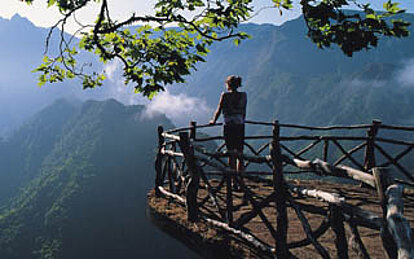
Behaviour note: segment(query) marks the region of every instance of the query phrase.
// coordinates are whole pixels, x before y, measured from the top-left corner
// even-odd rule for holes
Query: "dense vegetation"
[[[0,258],[113,258],[119,256],[123,258],[135,258],[140,255],[148,255],[149,251],[136,247],[133,243],[148,237],[147,228],[143,228],[145,213],[145,195],[152,182],[152,172],[153,150],[156,144],[155,128],[158,124],[171,125],[166,118],[161,116],[153,119],[146,119],[142,117],[143,106],[125,106],[113,100],[103,102],[89,101],[83,104],[75,104],[64,100],[60,100],[40,113],[30,122],[25,125],[8,141],[1,144],[1,175],[2,191],[1,195],[3,208],[0,218]],[[6,198],[17,193],[12,200],[5,202]]]

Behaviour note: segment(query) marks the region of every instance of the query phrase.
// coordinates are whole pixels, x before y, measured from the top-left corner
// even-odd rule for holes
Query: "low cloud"
[[[201,123],[207,123],[209,119],[212,115],[213,109],[207,105],[207,103],[204,99],[190,96],[183,93],[177,94],[172,94],[167,91],[160,93],[150,101],[146,98],[139,94],[135,94],[132,85],[125,86],[121,68],[122,64],[118,61],[113,61],[104,66],[104,71],[108,78],[108,82],[100,89],[101,90],[100,96],[105,99],[108,98],[113,98],[127,105],[134,105],[138,104],[145,105],[145,109],[141,119],[152,118],[158,115],[163,114],[177,126],[181,126],[188,125],[191,120]]]
[[[406,62],[405,62],[403,67],[397,74],[397,81],[403,86],[409,86],[414,87],[414,59],[411,59]]]
[[[115,80],[115,76],[118,74],[121,67],[120,61],[117,59],[115,59],[104,66],[104,71],[108,78],[108,79],[112,81]]]
[[[384,80],[366,80],[355,78],[348,81],[344,82],[353,88],[361,88],[366,87],[381,88],[387,85],[388,82]]]
[[[187,96],[186,94],[182,94],[172,95],[167,91],[159,94],[151,101],[147,104],[143,116],[150,118],[156,115],[164,114],[177,126],[181,126],[188,125],[191,120],[196,121],[200,123],[207,123],[209,119],[212,115],[213,109],[207,105],[207,103],[204,99],[193,97]]]

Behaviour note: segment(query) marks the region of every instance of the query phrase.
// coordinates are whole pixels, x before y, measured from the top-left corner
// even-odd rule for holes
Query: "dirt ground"
[[[153,191],[148,194],[148,204],[152,212],[168,219],[170,231],[166,231],[173,235],[179,235],[173,229],[177,226],[185,230],[186,234],[190,233],[195,237],[203,241],[201,242],[209,245],[209,249],[215,245],[222,248],[226,244],[230,244],[229,254],[220,254],[223,249],[217,249],[218,253],[206,253],[202,251],[197,251],[205,257],[257,257],[256,252],[237,240],[230,238],[223,232],[202,221],[195,223],[191,223],[186,220],[186,212],[184,206],[178,204],[167,198],[156,198]],[[348,204],[352,204],[381,216],[382,212],[376,192],[372,189],[362,188],[358,185],[343,184],[314,181],[292,181],[293,184],[308,188],[322,190],[340,194]],[[379,231],[373,230],[363,227],[358,227],[363,242],[371,258],[386,258]],[[288,243],[301,240],[306,238],[302,225],[293,209],[288,207]],[[275,244],[271,234],[258,215],[245,225],[255,236],[271,246]],[[332,258],[336,258],[336,250],[334,242],[335,236],[331,228],[317,239],[322,246],[326,249]],[[414,191],[407,190],[404,201],[404,215],[410,223],[412,230],[414,226]],[[297,258],[320,258],[320,256],[312,245],[308,245],[288,250]],[[248,182],[249,189],[255,194],[258,201],[271,193],[272,187],[262,183]],[[234,212],[234,220],[242,214],[252,209],[250,203],[246,204],[242,202],[243,193],[234,191],[234,206],[239,209]],[[318,228],[324,220],[324,216],[304,212],[313,230]],[[262,210],[270,222],[276,228],[276,212],[274,202]],[[327,204],[318,200],[309,198],[301,198],[299,202],[329,209]],[[200,209],[203,213],[208,214],[216,209],[210,202],[206,202],[206,207]],[[217,195],[219,202],[224,204],[225,198],[225,187]],[[206,189],[199,189],[199,201],[206,197]],[[355,252],[348,245],[349,258],[356,258]],[[350,234],[349,225],[345,224],[347,239]],[[217,186],[219,182],[213,180],[212,185]],[[175,237],[185,242],[185,238]],[[187,244],[194,250],[199,249]]]

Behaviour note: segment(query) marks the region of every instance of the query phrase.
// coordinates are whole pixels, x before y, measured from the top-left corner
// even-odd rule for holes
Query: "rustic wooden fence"
[[[236,154],[224,151],[223,136],[199,136],[200,129],[221,125],[198,125],[192,121],[189,127],[169,130],[165,131],[161,125],[158,129],[159,143],[155,166],[156,173],[155,190],[157,196],[166,196],[186,207],[188,220],[195,221],[202,220],[233,235],[258,251],[261,257],[289,258],[291,249],[312,244],[322,258],[330,258],[329,254],[317,239],[330,228],[335,234],[335,243],[338,258],[348,258],[348,244],[362,258],[370,258],[358,231],[359,226],[380,231],[384,249],[390,258],[414,258],[414,243],[409,223],[403,215],[404,186],[414,187],[414,173],[405,168],[401,160],[410,154],[414,146],[414,142],[381,137],[378,135],[379,131],[391,131],[414,132],[414,127],[393,126],[382,124],[379,120],[367,125],[315,127],[287,124],[282,124],[277,121],[270,123],[247,121],[247,125],[256,125],[269,128],[270,135],[254,136],[245,136],[245,154]],[[297,186],[285,180],[285,173],[300,174],[304,172],[356,180],[362,183],[361,188],[376,188],[383,213],[379,215],[348,203],[336,193]],[[305,239],[289,243],[287,241],[288,222],[287,207],[294,209],[306,235]],[[269,243],[255,236],[246,226],[252,219],[258,216],[275,242]],[[239,207],[234,204],[235,191],[232,183],[237,182],[239,186],[238,195],[242,194],[243,201],[251,205],[251,210],[235,215]],[[225,158],[234,156],[244,160],[245,170],[240,173],[230,169]],[[256,194],[249,186],[253,181],[273,186],[271,190],[266,196]],[[317,229],[312,229],[304,212],[321,215],[326,218]],[[328,209],[300,202],[301,197],[312,197],[328,204]],[[281,129],[299,130],[308,134],[288,136],[280,135]],[[305,154],[314,154],[317,146],[322,150],[321,159],[308,160]],[[263,210],[275,207],[276,222],[271,222]],[[262,164],[270,170],[249,170],[252,164]],[[345,222],[352,232],[348,243],[344,227]],[[207,150],[205,143],[212,142],[216,143],[216,150]],[[399,172],[402,177],[396,178],[388,173],[391,169]],[[265,141],[260,147],[251,143],[257,140]],[[393,155],[388,151],[384,144],[393,146]],[[380,155],[383,163],[377,164],[375,158]],[[342,131],[342,135],[332,135],[331,132]],[[291,144],[308,142],[304,146],[292,145]],[[358,136],[354,131],[365,132],[362,136]],[[288,172],[287,167],[296,169]],[[357,157],[358,152],[365,153]]]

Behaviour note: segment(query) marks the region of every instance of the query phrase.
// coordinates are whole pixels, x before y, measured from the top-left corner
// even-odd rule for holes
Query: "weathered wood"
[[[382,122],[373,120],[373,122],[371,126],[367,131],[367,139],[365,152],[364,159],[364,167],[366,171],[370,170],[371,168],[375,167],[375,149],[374,151],[375,146],[374,145],[376,136],[378,131],[378,127],[381,123]]]
[[[314,161],[305,160],[305,161],[297,159],[292,159],[295,166],[301,169],[307,169],[314,170],[320,173],[333,176],[350,178],[356,180],[361,181],[375,188],[375,180],[373,176],[362,171],[353,168],[348,166],[342,165],[333,166],[330,164],[319,159],[315,159]]]
[[[406,141],[391,139],[379,137],[377,137],[376,140],[377,142],[381,142],[393,144],[407,146],[414,146],[414,142],[410,141]]]
[[[284,180],[283,173],[283,168],[281,150],[279,139],[280,135],[280,128],[277,121],[275,120],[273,130],[273,139],[270,148],[270,154],[272,158],[273,168],[273,177],[274,189],[276,196],[276,201],[275,199],[277,215],[276,220],[276,256],[279,258],[287,258],[289,254],[287,246],[287,232],[288,224],[286,198],[286,184]]]
[[[374,175],[378,197],[383,210],[384,215],[385,217],[385,191],[387,187],[391,184],[391,180],[388,173],[389,173],[387,169],[385,168],[376,167],[372,169],[373,176]]]
[[[297,201],[295,201],[296,205],[299,206],[302,211],[308,212],[312,214],[315,214],[326,217],[327,215],[328,217],[328,211],[322,207],[313,205],[311,204],[301,203]]]
[[[330,228],[330,224],[329,220],[325,219],[324,219],[320,226],[315,230],[311,232],[311,233],[314,238],[314,239],[318,239],[321,236]],[[304,239],[299,241],[295,241],[288,244],[288,248],[290,249],[302,247],[311,244],[310,240],[307,238]]]
[[[361,129],[368,128],[372,125],[367,124],[355,125],[346,126],[344,125],[337,125],[322,127],[314,126],[310,126],[291,124],[280,124],[280,127],[293,128],[301,129],[314,130],[322,131],[326,130],[330,130],[351,129]],[[256,125],[273,126],[274,124],[275,123],[265,122],[260,122],[256,121],[246,120],[246,122],[244,123]],[[388,127],[393,127],[391,126],[390,126]]]
[[[289,148],[282,144],[280,144],[281,148],[286,151],[290,154],[295,158],[300,158],[298,159],[306,160],[300,156],[299,156],[293,151],[289,149]]]
[[[164,139],[163,135],[162,135],[164,130],[162,126],[161,125],[157,127],[158,137],[158,150],[154,166],[155,168],[156,173],[155,180],[155,194],[158,198],[160,195],[160,193],[158,188],[160,185],[161,187],[163,183],[162,172],[162,154],[161,150],[165,140]]]
[[[186,199],[176,194],[170,192],[166,190],[161,186],[160,185],[157,189],[159,190],[159,192],[167,197],[171,198],[175,200],[183,205],[186,205]]]
[[[344,154],[333,163],[334,166],[336,166],[346,159],[349,156],[347,155],[351,155],[366,146],[366,143],[362,143],[358,145],[347,152],[347,154]]]
[[[325,202],[327,202],[333,204],[337,204],[339,205],[345,202],[345,198],[341,197],[340,196],[340,195],[335,193],[331,193],[315,189],[309,189],[298,186],[295,186],[291,184],[287,184],[290,190],[293,192],[303,196],[311,197],[316,198]]]
[[[380,217],[373,213],[345,203],[345,199],[337,194],[314,189],[307,189],[299,186],[295,186],[291,184],[288,184],[289,189],[293,192],[304,196],[316,198],[323,201],[337,206],[341,206],[343,211],[345,214],[345,220],[348,221],[352,219],[356,224],[369,228],[377,230],[381,229],[382,221]],[[323,209],[320,213],[314,209],[309,211],[309,212],[318,214],[323,215]],[[306,206],[301,209],[307,210]]]
[[[248,175],[252,175],[263,176],[273,175],[273,173],[269,171],[244,171],[243,173]],[[227,174],[221,171],[215,171],[210,170],[205,172],[205,174],[209,176],[222,176]],[[235,172],[231,174],[233,175],[237,175],[239,174]],[[297,172],[300,173],[302,172]]]
[[[179,193],[181,189],[182,185],[185,181],[184,172],[183,173],[183,168],[179,166],[179,165],[175,158],[171,161],[173,162],[173,167],[174,173],[176,176],[177,180],[176,185],[176,189],[177,193]]]
[[[297,153],[295,156],[295,158],[299,158],[300,156],[308,151],[314,147],[321,142],[321,140],[319,137],[317,140],[308,145]]]
[[[178,141],[180,141],[180,137],[173,134],[168,133],[164,132],[163,131],[162,135],[164,138],[173,140]]]
[[[171,150],[167,150],[163,148],[161,150],[161,154],[162,154],[175,157],[184,157],[184,154],[179,152],[175,152]]]
[[[232,174],[227,174],[225,175],[226,181],[226,219],[228,224],[231,225],[233,221],[233,206],[232,181]]]
[[[353,221],[356,226],[360,226],[368,228],[375,230],[379,230],[382,228],[383,224],[382,218],[378,216],[378,215],[374,213],[360,208],[356,206],[349,205],[349,204],[344,203],[341,205],[345,218],[346,222]]]
[[[396,130],[410,131],[414,131],[414,127],[410,126],[402,126],[390,125],[382,124],[381,123],[380,128]]]
[[[354,165],[356,165],[359,169],[364,170],[364,166],[354,159],[340,144],[337,140],[332,140],[332,141],[340,150]]]
[[[276,196],[274,192],[261,201],[254,204],[252,210],[244,213],[235,221],[234,220],[233,226],[237,228],[239,228],[246,224],[252,219],[257,216],[262,209],[269,205],[270,202],[274,200]],[[249,194],[248,197],[250,198]]]
[[[266,257],[272,258],[272,256],[273,248],[257,238],[250,234],[237,229],[233,228],[227,224],[219,221],[208,218],[203,216],[202,218],[208,223],[215,227],[217,227],[249,243],[249,244],[263,252]]]
[[[216,207],[219,213],[223,220],[225,217],[225,213],[224,211],[219,204],[217,198],[215,194],[217,193],[213,192],[213,189],[208,180],[202,168],[200,171],[200,174],[201,178],[206,185],[208,194],[207,197],[209,197],[213,205],[214,206]],[[206,200],[204,200],[198,204],[202,204],[206,202]]]
[[[306,160],[294,159],[292,160],[295,166],[302,169],[307,169],[314,170],[315,168],[312,162],[313,161]]]
[[[173,167],[172,157],[167,157],[166,160],[167,161],[166,168],[168,175],[169,186],[169,190],[173,193],[176,193],[175,183],[173,175],[173,171],[172,167]]]
[[[179,137],[180,141],[179,142],[180,148],[183,153],[189,170],[190,178],[186,187],[186,197],[187,215],[189,221],[193,222],[198,220],[198,208],[197,197],[199,185],[200,176],[199,175],[199,168],[196,162],[194,155],[194,151],[191,145],[188,133],[186,132],[180,132]]]
[[[339,125],[327,126],[323,127],[311,126],[298,125],[292,124],[280,124],[281,127],[296,128],[301,129],[316,130],[321,131],[328,130],[326,131],[333,130],[337,130],[346,129],[350,130],[355,129],[363,129],[368,128],[371,126],[369,124],[353,125],[347,126]]]
[[[375,178],[371,175],[361,171],[348,166],[342,165],[338,165],[337,168],[342,169],[344,173],[346,173],[350,178],[363,182],[368,185],[374,188],[375,188]]]
[[[245,168],[252,162],[257,163],[261,163],[265,162],[271,169],[272,167],[272,166],[270,162],[271,160],[270,156],[260,157],[259,156],[262,151],[258,152],[260,151],[253,150],[255,149],[250,145],[248,143],[244,143],[244,147],[245,145],[255,156],[255,157],[243,155],[243,160],[249,161],[245,164]]]
[[[286,136],[280,137],[280,141],[287,141],[306,140],[340,140],[359,141],[364,141],[368,138],[364,137],[352,136],[316,136],[304,135],[301,135],[297,136]],[[261,138],[267,137],[268,138],[271,136],[262,136]]]
[[[323,152],[323,161],[328,162],[328,157],[329,141],[327,140],[324,141]]]
[[[215,137],[210,137],[198,138],[194,141],[198,142],[204,142],[216,140],[222,140],[225,138],[222,136],[213,136]]]
[[[394,161],[396,163],[402,158],[410,152],[411,152],[411,151],[414,147],[414,146],[410,146],[408,147],[403,151],[396,156],[395,157],[395,158],[391,160]],[[392,162],[390,161],[388,161],[380,165],[378,166],[380,167],[386,167],[392,164]]]
[[[330,212],[329,216],[331,224],[331,228],[332,228],[335,234],[335,238],[334,242],[336,246],[337,251],[337,255],[339,259],[347,259],[348,257],[348,246],[345,233],[344,224],[344,218],[341,207],[334,204],[330,204],[329,206]]]
[[[362,241],[358,230],[356,225],[355,224],[351,219],[349,222],[350,232],[350,236],[348,240],[348,244],[356,254],[358,259],[369,259],[370,257]]]
[[[225,177],[223,177],[218,186],[213,188],[210,184],[210,189],[209,191],[214,198],[216,203],[218,204],[218,197],[216,195],[221,189],[224,185],[225,181]],[[210,197],[211,196],[206,196],[200,203],[200,204],[204,204]],[[225,212],[224,210],[220,208],[219,210],[223,211],[223,219],[225,219]]]
[[[301,222],[304,231],[309,241],[315,248],[321,256],[323,258],[330,258],[329,254],[328,253],[325,248],[321,245],[313,235],[313,233],[310,225],[306,218],[298,206],[291,200],[290,199],[290,204],[295,211],[298,218]]]
[[[190,139],[194,140],[196,139],[196,135],[197,123],[195,121],[191,121],[190,124]]]
[[[257,150],[245,142],[245,146],[255,155],[243,155],[244,160],[248,163],[267,163],[271,161],[273,180],[252,176],[261,174],[261,172],[243,172],[243,177],[250,179],[254,178],[259,182],[273,183],[274,191],[269,197],[258,197],[240,180],[246,198],[252,206],[251,210],[243,214],[233,222],[233,198],[231,178],[238,175],[233,170],[229,170],[223,158],[232,154],[219,152],[223,145],[215,153],[201,152],[204,156],[195,156],[192,141],[207,141],[224,138],[220,136],[197,139],[196,130],[202,127],[210,127],[216,125],[198,125],[194,122],[187,128],[165,131],[159,128],[159,146],[155,166],[156,172],[155,189],[156,195],[162,194],[187,206],[189,222],[197,220],[199,215],[199,209],[209,198],[215,207],[200,210],[206,215],[211,214],[216,221],[216,227],[221,224],[222,229],[243,240],[248,240],[235,234],[238,230],[258,242],[266,248],[262,250],[270,254],[275,251],[277,258],[286,258],[290,255],[287,249],[312,244],[324,259],[330,256],[316,239],[331,226],[336,235],[336,243],[339,258],[347,258],[347,246],[343,222],[347,221],[350,226],[349,246],[355,251],[360,258],[369,258],[358,231],[358,226],[380,230],[389,234],[383,240],[387,242],[395,240],[394,249],[390,254],[396,258],[398,250],[400,258],[413,258],[413,241],[410,227],[402,214],[402,191],[384,191],[389,184],[386,177],[382,178],[380,169],[375,168],[375,148],[389,160],[385,165],[394,165],[414,181],[414,177],[397,162],[414,148],[414,142],[394,140],[377,137],[378,128],[385,128],[407,130],[399,127],[388,127],[375,120],[372,125],[364,125],[321,127],[312,127],[275,123],[259,124],[273,126],[273,136],[247,136],[246,139],[271,139],[271,144],[267,143]],[[326,209],[308,204],[296,203],[292,206],[303,226],[307,239],[286,244],[287,226],[288,226],[286,209],[287,185],[283,177],[283,163],[291,164],[301,169],[323,174],[350,178],[361,181],[377,189],[384,209],[384,221],[373,213],[348,204],[338,194],[289,186],[290,190],[300,195],[317,198],[329,203],[330,211],[330,222],[324,222],[313,232],[303,213],[305,211],[324,216],[328,215]],[[300,136],[280,137],[280,127],[289,127],[316,130],[370,128],[366,137],[346,136]],[[244,225],[258,215],[276,241],[274,249],[250,233],[246,232]],[[203,165],[213,166],[219,171],[208,172],[209,175],[228,176],[222,178],[218,188],[213,188],[197,160],[202,161]],[[310,161],[302,159],[301,155],[315,147],[320,141],[324,142],[322,160],[317,159]],[[280,141],[294,141],[297,140],[315,140],[297,153],[282,145]],[[376,141],[408,146],[394,157],[377,144]],[[343,154],[333,165],[328,163],[329,157],[329,141],[333,142]],[[263,212],[263,208],[271,206],[275,199],[277,214],[275,228]],[[181,184],[186,173],[190,180],[186,187],[185,198],[175,193],[176,184]],[[196,203],[200,177],[205,183],[207,194],[200,203]],[[362,141],[365,142],[347,151],[337,140]],[[365,156],[363,165],[354,159],[351,155],[365,147]],[[340,164],[345,158],[364,169],[360,170]],[[163,188],[163,169],[168,178],[170,185],[169,191]],[[174,147],[176,141],[182,142],[184,138],[188,145],[180,143],[181,153],[176,151]],[[263,150],[270,144],[270,156],[259,156]],[[227,182],[227,193],[224,199],[223,191],[216,195]],[[288,158],[280,152],[283,147],[294,159]],[[176,160],[179,156],[184,158],[180,169]],[[219,202],[227,204],[227,212],[219,206]],[[363,172],[371,168],[374,175]],[[181,131],[186,131],[187,135],[183,136]],[[228,224],[219,221],[227,219]],[[215,213],[216,208],[222,218]],[[184,173],[184,164],[188,167]],[[165,143],[165,138],[172,140]],[[174,135],[178,131],[180,136]],[[220,163],[215,163],[213,159]]]
[[[402,196],[404,188],[402,185],[393,184],[388,187],[385,193],[386,198],[387,202],[386,201],[387,212],[386,217],[388,230],[392,236],[396,245],[397,249],[397,259],[403,259],[414,258],[414,241],[412,237],[411,228],[409,223],[403,215],[403,201]]]
[[[383,155],[394,165],[408,178],[412,181],[414,181],[414,176],[409,173],[408,170],[407,170],[392,158],[382,147],[377,144],[374,144],[375,146],[380,152]]]

